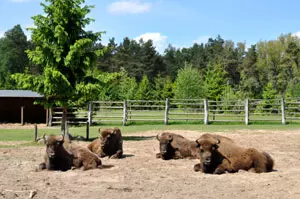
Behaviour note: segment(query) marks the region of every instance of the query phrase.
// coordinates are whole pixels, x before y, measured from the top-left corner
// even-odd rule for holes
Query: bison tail
[[[263,154],[266,158],[267,159],[266,168],[266,172],[270,172],[273,171],[274,161],[270,155],[266,152],[263,152]]]

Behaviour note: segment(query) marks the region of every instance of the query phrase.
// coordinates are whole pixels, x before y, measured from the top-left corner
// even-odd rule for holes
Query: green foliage
[[[288,87],[285,97],[289,98],[290,97],[295,98],[299,98],[300,96],[300,82],[296,83],[292,83],[292,81]]]
[[[215,63],[217,64],[209,64],[208,67],[205,77],[205,83],[204,85],[206,97],[207,99],[219,101],[221,99],[223,91],[227,82],[225,76],[226,76],[226,72],[224,71],[223,66],[219,63]]]
[[[165,77],[161,77],[159,74],[154,80],[154,86],[153,95],[153,99],[160,100],[165,100],[167,98],[172,98],[173,96],[172,87],[173,89],[173,84],[170,77],[169,76]]]
[[[32,41],[35,45],[35,49],[29,49],[26,51],[30,60],[35,64],[42,65],[44,69],[43,73],[40,77],[33,77],[27,74],[12,76],[18,80],[19,87],[25,83],[24,89],[29,88],[45,95],[46,98],[54,98],[57,105],[65,106],[70,102],[76,101],[80,98],[81,102],[94,96],[93,91],[99,87],[89,82],[84,81],[87,73],[88,69],[92,67],[98,55],[102,54],[103,50],[94,50],[93,45],[100,40],[101,32],[93,33],[84,29],[93,20],[85,16],[89,13],[92,6],[82,5],[86,1],[82,0],[59,0],[55,1],[49,0],[45,0],[45,3],[41,3],[45,13],[44,15],[40,14],[33,17],[35,27],[30,29],[32,32]],[[35,80],[37,78],[40,80],[39,87],[35,86]]]
[[[241,83],[240,83],[242,90],[246,95],[249,98],[258,98],[261,94],[262,90],[261,85],[258,74],[257,61],[257,56],[256,47],[257,46],[253,45],[247,50],[249,51],[245,54],[247,55],[243,61],[242,65],[241,76]]]
[[[129,77],[127,71],[126,72],[123,68],[121,72],[121,77],[119,87],[119,98],[123,100],[128,99],[134,99],[135,94],[138,86],[135,78],[133,77]]]
[[[137,91],[135,95],[135,99],[138,100],[148,100],[153,99],[151,84],[148,79],[146,75],[144,75],[140,83],[139,83]]]
[[[276,100],[274,99],[278,98],[277,92],[276,91],[273,87],[272,83],[270,81],[264,88],[263,93],[262,95],[264,100],[260,102],[256,108],[256,112],[270,112],[270,111],[266,109],[268,109],[272,108],[275,103]]]
[[[28,44],[26,36],[20,26],[21,25],[16,25],[11,29],[5,32],[4,37],[0,39],[0,88],[5,89],[14,89],[14,83],[10,76],[11,74],[18,73],[23,73],[26,66],[29,62],[25,52],[24,51],[28,48],[29,42]]]
[[[186,65],[184,68],[179,70],[178,73],[177,77],[175,81],[174,92],[174,97],[177,99],[194,99],[203,98],[204,95],[203,90],[203,82],[202,78],[198,69],[194,68],[190,65]]]

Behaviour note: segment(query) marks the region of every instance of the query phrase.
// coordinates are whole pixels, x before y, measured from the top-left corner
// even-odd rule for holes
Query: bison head
[[[117,131],[113,129],[108,129],[101,131],[100,132],[100,127],[99,129],[101,144],[101,149],[103,150],[107,149],[105,148],[111,145],[110,144],[112,141],[114,136],[116,135]]]
[[[218,144],[220,143],[220,140],[216,139],[212,140],[207,139],[203,139],[199,138],[200,139],[196,140],[197,147],[199,148],[200,152],[200,159],[203,165],[207,166],[211,165],[213,161],[214,155],[216,152],[218,148]]]
[[[173,135],[166,133],[161,134],[163,135],[159,134],[156,137],[159,142],[160,146],[160,152],[162,159],[166,160],[171,159],[175,152],[171,144],[173,139]]]
[[[46,152],[47,156],[51,159],[55,158],[59,153],[59,151],[63,148],[64,138],[65,137],[60,138],[57,136],[52,135],[48,136],[43,135],[44,142],[46,145]]]

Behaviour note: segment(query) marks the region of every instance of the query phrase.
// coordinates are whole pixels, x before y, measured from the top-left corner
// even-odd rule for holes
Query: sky
[[[196,43],[205,43],[210,36],[214,38],[219,35],[226,40],[232,40],[235,42],[245,42],[247,46],[254,44],[261,40],[269,40],[276,39],[279,35],[290,33],[300,36],[300,0],[294,0],[201,0],[106,0],[85,0],[86,4],[96,6],[88,16],[96,20],[86,28],[89,30],[98,31],[106,31],[101,41],[106,44],[110,38],[114,37],[118,43],[122,41],[124,37],[138,40],[142,38],[145,40],[152,39],[158,51],[162,53],[169,43],[178,48],[189,47]],[[8,30],[19,23],[29,38],[31,33],[24,30],[33,26],[32,16],[44,13],[40,4],[41,0],[0,0],[0,38]]]

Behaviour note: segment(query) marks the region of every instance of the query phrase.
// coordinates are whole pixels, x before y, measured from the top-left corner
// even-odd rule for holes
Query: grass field
[[[156,124],[145,124],[141,123],[133,124],[129,126],[123,126],[110,124],[106,125],[98,126],[90,126],[90,133],[89,137],[94,138],[98,136],[98,127],[102,128],[119,127],[124,135],[127,133],[132,133],[149,131],[168,130],[193,130],[201,132],[223,132],[230,133],[231,131],[242,130],[287,130],[300,129],[300,124],[293,124],[283,125],[279,123],[275,122],[276,123],[261,124],[257,123],[246,126],[247,125],[236,123],[219,123],[221,122],[211,125],[205,125],[197,123],[185,124],[178,124],[174,123],[170,125]],[[34,141],[34,128],[28,128],[24,129],[20,128],[0,128],[0,141]],[[38,137],[44,134],[60,134],[60,127],[47,127],[43,128],[38,128]],[[70,127],[70,133],[73,135],[79,135],[85,137],[86,135],[86,129],[85,125],[80,127]]]

